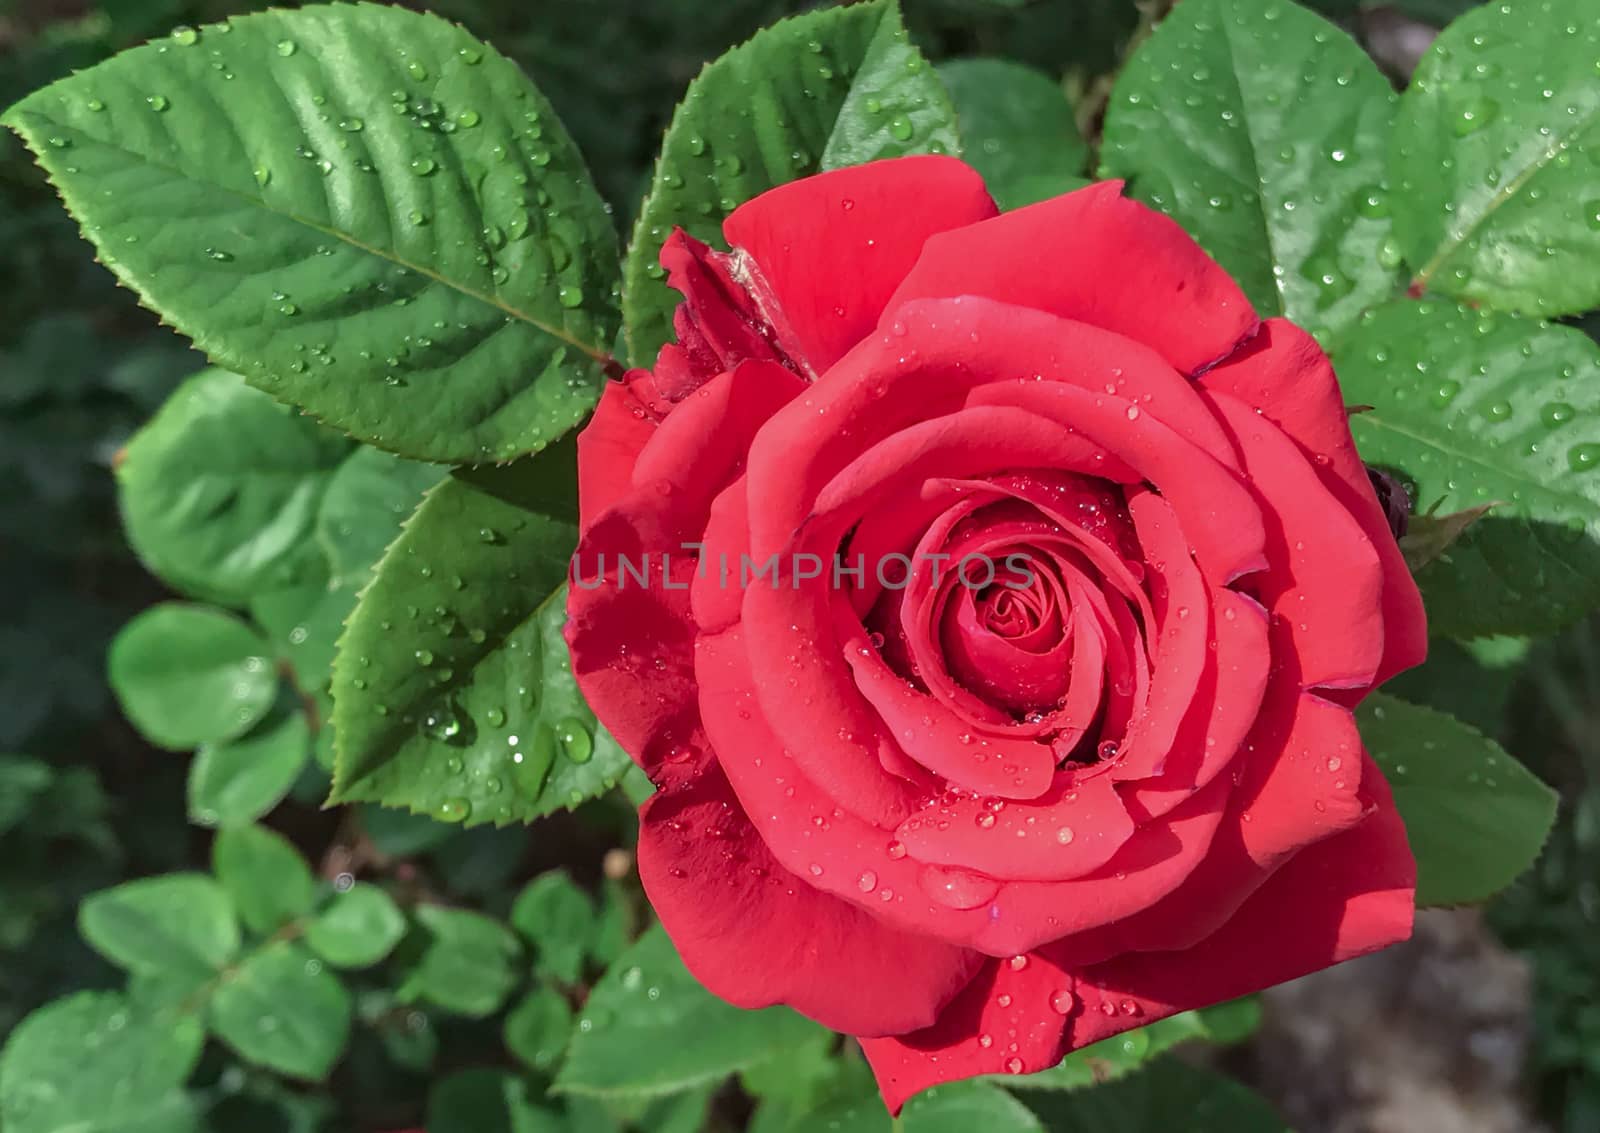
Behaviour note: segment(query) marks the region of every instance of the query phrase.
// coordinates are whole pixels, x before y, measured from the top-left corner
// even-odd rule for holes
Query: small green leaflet
[[[311,754],[313,742],[306,715],[296,706],[287,706],[274,713],[247,735],[225,742],[201,745],[190,765],[187,794],[189,820],[197,825],[227,828],[248,824],[272,810],[289,792]]]
[[[628,758],[595,724],[575,685],[561,628],[565,620],[565,574],[577,531],[567,512],[572,506],[570,449],[564,445],[509,467],[457,473],[432,490],[380,564],[340,643],[333,681],[337,754],[333,800],[375,801],[469,824],[522,822],[581,802],[614,786]]]
[[[129,442],[115,466],[125,533],[143,563],[154,573],[184,594],[238,608],[265,590],[294,585],[316,576],[321,566],[309,535],[329,475],[350,450],[349,442],[247,385],[237,374],[208,369],[186,380]]]
[[[1084,173],[1089,151],[1079,133],[1072,109],[1060,84],[1031,67],[1004,59],[966,58],[942,63],[938,69],[958,116],[966,159],[982,176],[992,196],[1002,209],[1015,209],[1087,185]]]
[[[976,1081],[963,1081],[931,1088],[909,1099],[899,1120],[892,1120],[877,1094],[857,1101],[838,1103],[797,1119],[787,1128],[787,1133],[981,1133],[1050,1133],[1026,1105],[996,1086]]]
[[[1441,516],[1492,503],[1496,506],[1418,574],[1434,634],[1468,637],[1494,633],[1535,633],[1557,629],[1600,603],[1600,349],[1580,331],[1458,306],[1450,301],[1401,301],[1371,311],[1334,344],[1333,357],[1347,404],[1372,407],[1350,416],[1352,433],[1367,464],[1396,470],[1411,483],[1416,510]]]
[[[210,877],[202,874],[177,873],[127,882],[87,897],[79,907],[80,935],[101,955],[133,974],[209,976],[223,968],[239,951],[242,934],[227,892]]]
[[[550,987],[537,987],[507,1014],[503,1027],[503,1036],[507,1048],[528,1067],[542,1074],[552,1072],[564,1051],[572,1031],[572,1012],[563,995]]]
[[[816,1024],[783,1007],[743,1012],[706,992],[684,966],[659,923],[644,934],[611,968],[593,989],[554,1088],[559,1091],[604,1096],[652,1096],[677,1092],[711,1081],[809,1043],[819,1033]],[[683,1035],[696,1035],[695,1042],[682,1042]]]
[[[376,964],[386,957],[405,934],[406,926],[404,915],[387,892],[375,885],[357,882],[347,890],[336,894],[320,912],[306,924],[304,934],[307,945],[324,960],[338,968],[360,969]]]
[[[478,913],[439,906],[422,906],[415,911],[417,920],[430,936],[429,943],[398,993],[403,1002],[425,1001],[452,1013],[477,1018],[488,1017],[500,1009],[519,978],[517,963],[522,949],[515,935],[498,921]]]
[[[201,1127],[200,1112],[181,1090],[200,1058],[205,1034],[193,1015],[142,1008],[117,993],[84,992],[52,1002],[31,1014],[11,1033],[0,1056],[0,1121],[8,1133],[196,1133]],[[105,1123],[114,1114],[115,1126]]]
[[[213,1032],[248,1061],[294,1078],[318,1080],[326,1076],[345,1048],[353,1015],[350,997],[343,984],[297,942],[278,941],[249,956],[219,984],[209,1003],[209,1021]]]
[[[288,839],[268,828],[256,825],[221,831],[213,842],[213,872],[229,895],[247,929],[266,936],[309,913],[316,899],[317,885],[308,865]]]
[[[329,560],[332,586],[358,588],[366,583],[372,570],[427,491],[439,482],[448,471],[443,467],[406,460],[374,448],[360,446],[331,475],[316,518],[316,536]]]
[[[1120,74],[1106,114],[1101,176],[1127,178],[1132,194],[1172,215],[1231,273],[1263,315],[1285,315],[1312,331],[1331,331],[1398,290],[1398,251],[1387,244],[1389,207],[1383,185],[1394,96],[1388,82],[1363,50],[1343,31],[1289,0],[1187,0],[1173,10]]]
[[[576,984],[582,975],[584,960],[595,932],[597,919],[594,903],[563,869],[542,874],[525,886],[514,902],[510,916],[511,925],[535,946],[535,972],[566,984]]]
[[[129,719],[144,736],[161,747],[179,751],[204,743],[227,741],[249,730],[272,706],[279,685],[267,643],[248,625],[224,611],[196,605],[164,603],[148,608],[123,627],[113,642],[108,657],[109,681]]]
[[[659,347],[673,337],[671,319],[680,296],[665,285],[659,252],[675,225],[707,243],[721,244],[720,222],[740,204],[771,188],[828,169],[911,153],[959,153],[954,113],[941,82],[906,36],[897,5],[890,0],[871,1],[814,11],[775,24],[710,64],[692,83],[665,136],[649,194],[637,222],[624,267],[623,314],[630,356],[636,364],[650,365]]]
[[[0,118],[28,142],[105,264],[210,355],[267,391],[365,441],[409,456],[449,462],[501,460],[538,449],[576,424],[594,403],[616,327],[617,250],[614,229],[577,151],[544,98],[514,64],[452,23],[401,8],[368,4],[317,6],[249,15],[135,48],[30,95]]]
[[[1391,143],[1391,165],[1398,190],[1394,202],[1395,232],[1416,275],[1415,286],[1499,308],[1552,317],[1583,312],[1600,304],[1600,187],[1596,184],[1595,155],[1600,152],[1600,5],[1593,0],[1508,0],[1474,8],[1442,32],[1422,59],[1401,102]]]
[[[1535,862],[1555,819],[1558,796],[1495,743],[1471,727],[1443,713],[1378,693],[1365,700],[1356,712],[1364,744],[1383,768],[1406,826],[1418,867],[1417,901],[1423,905],[1479,904],[1504,888]]]

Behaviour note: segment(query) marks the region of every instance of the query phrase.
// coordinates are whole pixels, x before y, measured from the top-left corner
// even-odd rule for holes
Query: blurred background
[[[149,748],[121,718],[105,682],[105,648],[116,630],[140,609],[169,596],[121,540],[111,469],[125,440],[204,359],[114,284],[15,137],[0,136],[0,593],[6,595],[0,625],[0,1036],[37,1005],[75,989],[116,985],[118,975],[79,941],[73,920],[80,897],[123,879],[204,866],[211,837],[185,814],[186,758]],[[1562,818],[1537,869],[1485,910],[1429,912],[1411,944],[1268,993],[1263,1028],[1246,1044],[1207,1057],[1266,1094],[1301,1131],[1484,1132],[1544,1128],[1571,1132],[1600,1130],[1600,638],[1587,624],[1537,646],[1510,639],[1435,644],[1433,660],[1394,691],[1447,709],[1494,737],[1562,792]],[[627,232],[661,133],[683,89],[703,63],[780,16],[811,6],[796,0],[439,0],[431,5],[521,62],[558,108]],[[629,811],[604,800],[529,831],[468,830],[369,810],[322,812],[326,774],[313,766],[269,819],[328,877],[359,867],[399,884],[433,888],[468,906],[503,911],[526,878],[559,865],[593,893],[628,879]],[[1155,0],[905,0],[907,23],[932,59],[983,54],[1017,59],[1060,79],[1091,142],[1112,73],[1165,5]],[[264,7],[250,0],[0,0],[0,104],[169,29]],[[1318,0],[1312,5],[1347,26],[1400,86],[1438,27],[1469,6],[1468,0],[1411,0],[1390,5]],[[361,1012],[389,1056],[353,1051],[327,1089],[352,1128],[377,1128],[426,1085],[383,1031],[385,1004],[378,990]],[[475,1039],[427,1021],[447,1063],[472,1064]]]

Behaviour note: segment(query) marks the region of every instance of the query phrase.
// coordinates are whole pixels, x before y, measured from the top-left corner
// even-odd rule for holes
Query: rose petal
[[[1174,221],[1121,195],[1122,181],[1103,182],[934,237],[886,307],[889,311],[911,299],[978,296],[1043,311],[1110,330],[1148,345],[1183,373],[1196,373],[1225,357],[1257,328],[1257,316],[1239,286]]]
[[[1160,491],[1173,508],[1204,575],[1216,586],[1266,566],[1261,510],[1237,474],[1198,447],[1188,443],[1160,419],[1145,413],[1137,404],[1104,394],[1094,394],[1066,382],[1041,382],[1022,378],[986,385],[973,390],[968,400],[971,407],[1010,406],[1063,423],[1131,468]]]
[[[1370,685],[1382,656],[1385,626],[1381,597],[1385,583],[1378,553],[1358,522],[1332,498],[1300,451],[1275,425],[1231,395],[1212,391],[1209,396],[1239,445],[1252,493],[1261,500],[1260,511],[1266,524],[1269,567],[1252,580],[1259,598],[1286,627],[1289,639],[1275,657],[1295,664],[1302,687],[1363,688]]]
[[[759,305],[766,310],[788,352],[813,375],[821,374],[874,328],[887,300],[916,261],[930,235],[993,217],[997,211],[978,174],[956,158],[918,155],[845,168],[781,185],[739,206],[722,226],[729,245],[748,256],[744,277]]]
[[[863,1035],[894,1034],[928,1025],[984,965],[984,958],[971,951],[884,925],[857,907],[818,891],[780,866],[752,828],[722,774],[713,765],[693,781],[654,796],[641,807],[638,864],[645,891],[688,969],[713,993],[745,1009],[784,1003],[834,1030]]]
[[[1265,692],[1271,660],[1266,611],[1254,600],[1227,590],[1214,591],[1207,604],[1214,649],[1199,681],[1190,707],[1160,773],[1147,779],[1122,783],[1123,798],[1140,823],[1159,818],[1230,766],[1254,723]]]
[[[916,860],[957,867],[1012,881],[1063,881],[1085,876],[1106,865],[1136,829],[1120,799],[1111,776],[1103,773],[1084,777],[1064,771],[1043,797],[1017,801],[959,796],[933,805],[902,823],[895,834]]]
[[[624,382],[607,382],[591,419],[577,437],[579,480],[580,529],[586,529],[603,512],[614,505],[630,490],[632,469],[639,454],[654,432],[656,425],[637,398]]]
[[[993,960],[946,1009],[933,1026],[910,1034],[863,1040],[861,1044],[891,1115],[898,1113],[909,1096],[941,1083],[984,1074],[1024,1074],[1046,1069],[1059,1061],[1068,1014],[1073,1008],[1072,977],[1040,954]]]
[[[1358,521],[1382,561],[1383,656],[1372,682],[1374,686],[1425,660],[1427,647],[1426,621],[1421,598],[1354,445],[1341,392],[1327,356],[1309,335],[1285,319],[1268,319],[1256,337],[1201,380],[1204,388],[1232,394],[1276,424],[1309,456],[1322,484]]]
[[[1061,943],[1058,958],[1081,965],[1131,951],[1166,951],[1187,947],[1212,933],[1285,862],[1307,848],[1361,823],[1369,803],[1362,796],[1364,752],[1349,710],[1279,681],[1270,693],[1235,765],[1240,781],[1204,860],[1174,893],[1118,923]]]
[[[1391,945],[1410,937],[1414,910],[1415,864],[1387,784],[1373,763],[1362,770],[1363,790],[1370,812],[1365,821],[1294,856],[1262,885],[1221,928],[1190,948],[1181,951],[1131,953],[1081,971],[1075,989],[1084,1002],[1083,1013],[1072,1020],[1070,1046],[1075,1049],[1171,1014],[1232,999]]]
[[[1131,719],[1120,743],[1114,778],[1141,779],[1160,773],[1210,658],[1207,649],[1210,616],[1205,585],[1192,559],[1173,509],[1163,498],[1147,490],[1131,494],[1128,508],[1144,550],[1153,610],[1145,630],[1152,666],[1149,697]]]
[[[578,685],[599,719],[648,774],[681,774],[681,768],[662,768],[664,755],[692,742],[697,728],[694,710],[693,625],[687,591],[697,569],[693,552],[684,548],[703,528],[713,493],[738,469],[750,439],[763,422],[799,388],[799,378],[773,363],[747,362],[713,380],[676,408],[651,434],[632,465],[632,489],[587,525],[572,563],[566,632]]]

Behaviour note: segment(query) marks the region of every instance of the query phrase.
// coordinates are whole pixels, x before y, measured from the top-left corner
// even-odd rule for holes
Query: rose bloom
[[[1425,656],[1422,604],[1355,448],[1332,367],[1313,339],[1284,319],[1260,320],[1237,284],[1174,223],[1102,183],[1000,216],[976,172],[953,158],[915,157],[840,170],[778,187],[736,209],[723,226],[730,254],[675,232],[660,257],[683,301],[655,367],[610,384],[579,442],[581,528],[567,626],[576,676],[595,713],[659,789],[640,809],[639,868],[647,893],[688,968],[713,992],[745,1008],[782,1003],[861,1041],[890,1109],[931,1084],[978,1074],[1045,1070],[1071,1050],[1176,1012],[1227,1000],[1405,939],[1411,930],[1415,865],[1387,783],[1362,746],[1350,709],[1378,683]]]

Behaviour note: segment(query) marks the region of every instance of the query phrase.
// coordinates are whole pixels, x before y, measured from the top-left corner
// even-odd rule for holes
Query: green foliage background
[[[689,980],[648,912],[627,858],[641,780],[577,698],[558,636],[560,595],[529,610],[463,606],[479,573],[521,569],[541,596],[558,584],[573,532],[547,481],[582,405],[562,399],[600,372],[530,333],[527,351],[547,351],[550,391],[532,428],[455,438],[385,433],[358,413],[350,432],[412,456],[451,462],[550,448],[501,468],[457,472],[355,443],[216,369],[117,286],[17,137],[0,131],[0,279],[9,313],[0,338],[0,578],[11,600],[0,630],[0,753],[0,828],[0,1114],[21,1133],[51,1133],[87,1119],[108,1133],[461,1131],[887,1131],[863,1063],[848,1045],[787,1011],[736,1012]],[[1379,183],[1411,159],[1421,181],[1482,107],[1451,105],[1448,84],[1397,158],[1383,149],[1410,61],[1382,54],[1370,6],[1339,0],[1314,3],[1379,57],[1381,75],[1348,40],[1287,61],[1270,48],[1232,65],[1262,89],[1220,83],[1214,28],[1151,32],[1169,5],[1154,0],[905,0],[905,26],[932,67],[886,88],[882,130],[835,128],[848,105],[794,128],[794,166],[778,178],[902,149],[956,148],[947,88],[967,149],[1009,208],[1102,176],[1128,175],[1133,193],[1178,216],[1259,302],[1334,341],[1351,398],[1379,408],[1356,426],[1368,458],[1410,467],[1445,449],[1406,413],[1456,378],[1428,373],[1408,403],[1388,368],[1392,349],[1493,367],[1496,382],[1455,404],[1463,431],[1493,417],[1503,391],[1562,405],[1557,373],[1595,365],[1593,318],[1531,331],[1441,300],[1419,329],[1415,305],[1392,304],[1402,255],[1478,302],[1484,247],[1444,245],[1424,196]],[[1593,1017],[1600,859],[1599,647],[1588,622],[1538,642],[1600,601],[1592,555],[1547,520],[1600,515],[1589,494],[1544,497],[1547,469],[1528,459],[1475,482],[1472,469],[1435,466],[1412,484],[1439,514],[1512,498],[1422,581],[1440,600],[1435,658],[1367,709],[1368,742],[1442,844],[1417,849],[1432,902],[1475,901],[1508,883],[1539,847],[1550,799],[1494,741],[1563,791],[1561,818],[1542,861],[1491,907],[1498,931],[1537,962],[1535,1078],[1545,1116],[1572,1131],[1600,1121],[1600,1026]],[[652,250],[668,223],[716,230],[717,211],[758,189],[760,172],[725,162],[705,200],[662,181],[655,155],[687,164],[719,106],[711,97],[673,111],[704,66],[773,21],[816,7],[798,0],[442,1],[432,5],[531,75],[583,155],[600,196],[567,201],[583,254],[610,224],[632,245],[620,314],[637,357],[663,334]],[[1268,1106],[1242,1086],[1162,1054],[1179,1043],[1248,1041],[1258,1010],[1247,1002],[1177,1017],[1079,1053],[1043,1074],[932,1091],[907,1108],[906,1131],[1280,1127]],[[7,3],[0,7],[0,107],[135,45],[265,5],[167,0]],[[1197,172],[1171,137],[1225,113],[1261,114],[1277,66],[1306,82],[1274,127],[1307,143],[1259,174],[1260,200],[1238,192],[1236,168]],[[525,301],[599,352],[617,333],[610,258]],[[1535,264],[1521,290],[1487,284],[1490,306],[1533,314],[1582,310],[1594,279],[1545,276]],[[865,70],[922,62],[860,6],[840,49]],[[1317,223],[1285,224],[1266,196],[1321,193]],[[1461,0],[1408,0],[1397,7],[1437,28],[1474,6]],[[423,723],[405,735],[341,706],[378,700]],[[334,642],[391,543],[387,563],[335,666]],[[1330,113],[1357,72],[1370,97],[1357,121]],[[1420,734],[1450,744],[1448,772],[1408,754]],[[208,341],[212,354],[291,349],[287,333],[261,342]],[[521,739],[512,783],[496,776],[501,730]],[[728,67],[706,73],[704,91],[751,81]],[[1487,839],[1477,856],[1452,852],[1475,822]],[[1337,233],[1337,247],[1295,246],[1296,232]],[[417,621],[397,635],[381,612],[408,609]],[[1281,26],[1305,31],[1314,17],[1291,8]],[[556,170],[577,163],[554,142]],[[537,695],[512,695],[531,671]]]

